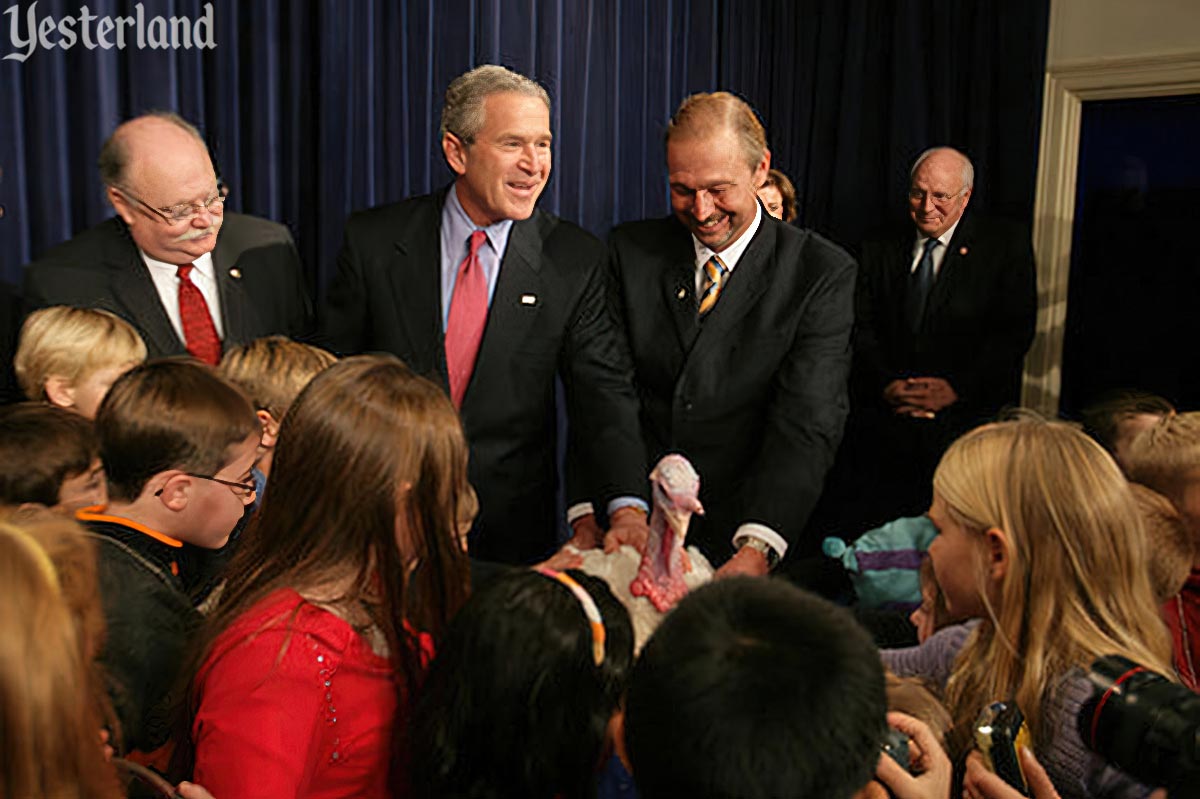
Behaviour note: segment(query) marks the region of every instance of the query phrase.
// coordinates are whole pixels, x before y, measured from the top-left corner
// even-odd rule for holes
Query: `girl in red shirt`
[[[195,778],[217,796],[279,798],[386,797],[392,784],[403,784],[406,758],[402,742],[407,705],[434,641],[466,597],[467,561],[456,540],[454,525],[459,498],[467,492],[467,450],[459,418],[442,390],[389,356],[363,356],[344,360],[313,379],[286,415],[275,452],[271,482],[256,520],[234,558],[219,605],[209,621],[189,699]]]

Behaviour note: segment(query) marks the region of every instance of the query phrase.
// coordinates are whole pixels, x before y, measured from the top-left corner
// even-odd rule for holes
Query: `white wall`
[[[1074,62],[1111,58],[1124,58],[1183,53],[1200,53],[1200,0],[1052,0],[1047,59],[1047,70]]]

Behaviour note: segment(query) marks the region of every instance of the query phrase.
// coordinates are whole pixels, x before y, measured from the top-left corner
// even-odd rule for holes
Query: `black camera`
[[[1109,761],[1148,785],[1167,787],[1170,799],[1200,796],[1200,695],[1120,656],[1110,655],[1093,662],[1088,678],[1094,688],[1094,695],[1081,707],[1077,722],[1084,743]]]

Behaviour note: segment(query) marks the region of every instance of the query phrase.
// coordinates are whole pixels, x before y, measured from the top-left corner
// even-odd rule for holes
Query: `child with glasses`
[[[600,767],[612,753],[614,721],[633,660],[633,632],[628,614],[603,581],[576,570],[565,572],[544,569],[512,571],[492,581],[473,596],[451,624],[418,699],[412,731],[412,795],[419,797],[562,797],[566,799],[595,796]]]
[[[415,695],[431,648],[466,597],[467,563],[454,529],[459,502],[467,490],[467,448],[459,418],[444,391],[390,356],[362,356],[343,360],[320,373],[305,387],[283,419],[267,493],[231,563],[225,588],[199,642],[188,700],[188,738],[179,743],[178,777],[193,775],[218,797],[388,797],[407,760],[404,731],[409,698]]]
[[[149,752],[161,746],[169,736],[170,691],[180,673],[180,660],[200,618],[188,593],[199,578],[199,550],[222,548],[255,493],[250,474],[260,436],[260,427],[247,397],[202,365],[187,360],[162,360],[140,365],[119,378],[101,404],[95,423],[107,484],[109,505],[78,511],[77,518],[99,536],[100,586],[109,636],[102,660],[114,682],[114,702],[129,747]]]
[[[124,320],[111,313],[98,309],[54,306],[36,311],[28,316],[23,324],[14,363],[15,372],[24,393],[30,400],[43,401],[71,410],[89,419],[93,419],[103,397],[117,377],[146,359],[147,349],[138,332]]]

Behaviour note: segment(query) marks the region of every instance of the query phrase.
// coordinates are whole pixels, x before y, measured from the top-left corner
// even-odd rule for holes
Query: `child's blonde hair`
[[[336,357],[323,349],[291,340],[284,336],[277,335],[259,339],[228,349],[220,361],[219,372],[249,395],[256,409],[265,410],[278,422],[307,383],[318,374],[336,362]]]
[[[954,718],[953,750],[960,753],[969,744],[966,734],[980,709],[991,701],[1014,698],[1030,724],[1036,746],[1044,746],[1061,731],[1048,728],[1044,708],[1048,699],[1072,669],[1086,668],[1099,656],[1117,653],[1160,673],[1172,674],[1170,642],[1151,589],[1142,521],[1127,482],[1115,463],[1098,444],[1072,425],[1030,417],[980,427],[963,436],[946,451],[933,478],[933,491],[943,499],[953,520],[978,534],[977,587],[987,614],[959,656],[947,687],[947,704]],[[994,528],[1002,531],[1008,569],[990,591],[986,588],[988,551],[983,533]]]
[[[1152,588],[1159,602],[1163,603],[1179,592],[1189,575],[1196,556],[1193,541],[1182,516],[1173,504],[1166,497],[1151,489],[1136,483],[1130,486],[1144,523]]]
[[[116,315],[104,310],[63,306],[53,306],[30,313],[23,324],[14,363],[15,372],[24,394],[31,400],[46,400],[45,385],[50,376],[60,376],[74,385],[101,369],[137,363],[146,360],[147,349],[136,329]]]
[[[1144,485],[1165,496],[1179,507],[1187,483],[1200,477],[1200,411],[1164,416],[1160,421],[1134,438],[1129,447],[1127,468],[1130,480]]]
[[[98,735],[102,723],[91,695],[94,670],[53,562],[44,549],[20,527],[7,521],[0,521],[0,582],[5,586],[5,600],[0,606],[0,690],[6,701],[0,704],[1,760],[6,766],[0,774],[0,792],[5,796],[114,797],[123,795],[111,767],[104,760]]]

